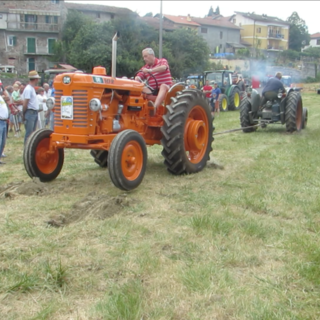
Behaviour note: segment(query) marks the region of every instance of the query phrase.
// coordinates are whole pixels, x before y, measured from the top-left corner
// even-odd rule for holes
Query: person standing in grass
[[[0,165],[5,164],[5,163],[1,161],[6,140],[7,134],[7,122],[9,117],[9,113],[7,105],[5,101],[0,94]]]
[[[221,93],[221,89],[219,88],[217,83],[215,81],[214,86],[214,87],[212,91],[212,97],[213,101],[212,108],[212,114],[213,120],[215,116],[215,112],[217,112],[219,116],[220,109],[219,106],[219,96]]]
[[[35,90],[35,86],[37,86],[38,82],[41,77],[38,75],[37,71],[34,70],[29,72],[29,83],[24,90],[23,94],[24,98],[23,105],[23,116],[25,123],[25,129],[26,131],[24,141],[24,145],[26,145],[27,140],[31,134],[33,132],[36,130],[38,121],[38,109],[39,109],[37,96]]]

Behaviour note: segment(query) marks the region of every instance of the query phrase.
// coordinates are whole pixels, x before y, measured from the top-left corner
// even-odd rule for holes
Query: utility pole
[[[162,25],[163,21],[162,14],[162,0],[160,0],[160,19],[159,36],[159,57],[161,60],[162,56],[162,33],[163,29]]]

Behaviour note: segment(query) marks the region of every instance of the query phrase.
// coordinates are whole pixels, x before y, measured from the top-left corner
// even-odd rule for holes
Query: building
[[[59,38],[61,33],[61,29],[66,17],[66,13],[63,0],[49,0],[37,1],[31,0],[23,1],[21,0],[17,1],[12,0],[8,1],[1,1],[0,14],[0,28],[5,40],[0,42],[0,65],[10,65],[14,66],[17,72],[21,74],[27,73],[31,70],[42,71],[54,65],[50,61],[50,57],[53,53],[53,48],[54,44]]]
[[[236,53],[238,49],[243,49],[247,47],[240,43],[241,38],[240,33],[241,28],[235,25],[229,21],[220,16],[215,18],[210,17],[200,18],[192,17],[192,21],[193,21],[199,24],[198,33],[201,37],[202,36],[207,43],[210,49],[212,55],[218,53]]]
[[[110,6],[92,4],[88,4],[76,3],[65,2],[65,6],[68,11],[71,10],[76,10],[83,13],[84,14],[97,22],[105,22],[113,20],[116,17],[121,17],[129,15],[137,16],[139,15],[135,13],[129,9]]]
[[[259,15],[254,13],[234,12],[236,13],[229,18],[230,22],[241,28],[240,35],[241,33],[241,41],[245,44],[249,45],[252,50],[262,50],[263,53],[268,53],[282,51],[288,49],[289,32],[290,24],[276,17],[268,16],[265,14]]]
[[[320,32],[310,35],[310,40],[309,45],[306,46],[302,49],[305,50],[312,47],[320,48]]]
[[[185,16],[176,16],[164,14],[163,17],[163,22],[167,24],[166,25],[170,26],[174,29],[180,28],[184,28],[190,30],[195,30],[197,31],[200,26],[199,24],[192,20],[193,19],[189,16],[191,15]],[[154,16],[160,18],[160,14],[158,14]]]

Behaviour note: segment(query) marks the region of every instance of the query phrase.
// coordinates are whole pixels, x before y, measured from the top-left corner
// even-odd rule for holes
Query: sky
[[[232,15],[234,11],[247,12],[254,12],[257,14],[266,14],[270,16],[275,16],[285,21],[295,10],[298,13],[301,19],[305,20],[307,26],[310,34],[320,32],[319,17],[319,13],[320,1],[199,1],[195,0],[189,1],[180,1],[162,0],[162,14],[181,15],[185,16],[189,14],[196,17],[203,17],[208,14],[210,7],[212,6],[214,10],[219,6],[221,15],[226,16]],[[100,4],[111,6],[128,8],[142,16],[152,11],[153,15],[160,13],[160,0],[147,1],[126,1],[86,0],[76,0],[78,1],[64,0],[67,2],[74,2]]]

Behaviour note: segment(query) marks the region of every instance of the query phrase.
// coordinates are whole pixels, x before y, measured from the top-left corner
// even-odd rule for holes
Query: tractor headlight
[[[99,99],[95,98],[94,98],[90,101],[89,105],[90,109],[95,112],[100,110],[101,108],[101,103]]]
[[[279,92],[278,94],[278,98],[281,99],[283,94]]]
[[[55,104],[55,99],[53,97],[49,97],[46,101],[46,105],[49,110],[53,109]]]
[[[71,80],[70,76],[66,76],[64,77],[63,78],[63,83],[66,84],[70,84]]]

